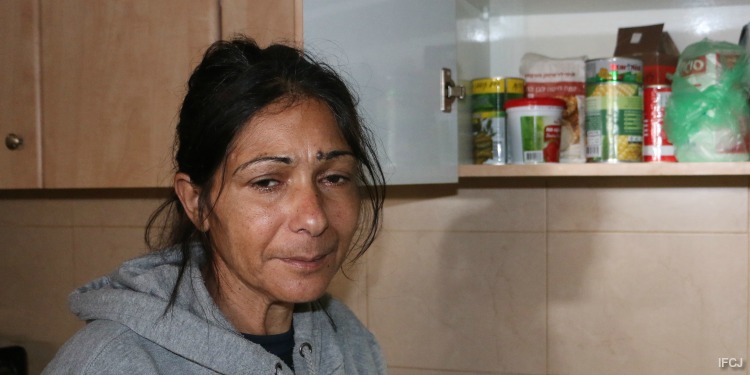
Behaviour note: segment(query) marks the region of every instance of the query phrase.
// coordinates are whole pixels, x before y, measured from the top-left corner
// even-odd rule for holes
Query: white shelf
[[[564,177],[587,176],[733,176],[743,176],[750,175],[750,162],[728,162],[724,163],[596,163],[574,164],[561,164],[555,163],[531,165],[459,165],[459,177],[469,178],[476,177]]]
[[[707,8],[721,6],[747,5],[747,0],[631,0],[627,1],[617,0],[585,0],[571,1],[549,0],[493,0],[495,4],[501,5],[504,15],[526,15],[603,12],[645,10],[655,10],[689,8]],[[473,0],[473,2],[481,3],[481,1]]]

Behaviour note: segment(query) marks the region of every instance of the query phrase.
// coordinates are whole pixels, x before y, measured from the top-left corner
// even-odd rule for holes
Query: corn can
[[[626,162],[638,162],[642,161],[643,125],[642,62],[638,59],[615,57],[586,61],[586,152],[587,162],[603,162],[607,163]]]
[[[674,146],[669,141],[664,129],[664,121],[666,106],[671,93],[671,86],[667,85],[648,85],[644,87],[644,115],[643,162],[676,162]]]
[[[492,78],[483,78],[472,80],[471,102],[472,114],[473,149],[474,164],[505,164],[507,156],[506,125],[506,113],[504,109],[507,100],[524,97],[524,80],[520,78],[506,77],[494,77]]]

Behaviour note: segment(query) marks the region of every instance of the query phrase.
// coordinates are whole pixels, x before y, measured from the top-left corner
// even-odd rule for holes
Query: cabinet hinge
[[[457,99],[464,99],[466,94],[466,90],[464,86],[456,85],[452,79],[450,68],[442,68],[441,75],[441,112],[451,113],[453,103]]]

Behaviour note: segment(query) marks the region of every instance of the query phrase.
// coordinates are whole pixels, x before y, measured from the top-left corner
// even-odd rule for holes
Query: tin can
[[[603,162],[607,163],[628,162],[638,162],[642,161],[643,126],[642,62],[638,59],[615,57],[586,61],[586,152],[587,162]]]
[[[643,162],[676,162],[674,147],[669,141],[664,129],[664,121],[666,105],[671,94],[671,86],[667,85],[649,85],[644,87],[643,93],[644,99],[644,121],[643,144]]]
[[[506,146],[506,114],[504,108],[505,103],[511,99],[524,97],[524,80],[520,78],[508,77],[494,77],[492,78],[483,78],[472,80],[471,100],[473,141],[474,149],[473,156],[475,164],[505,164],[507,155]]]
[[[508,164],[534,164],[559,162],[560,152],[561,128],[562,114],[567,102],[556,98],[526,98],[509,100],[505,106],[508,118]]]

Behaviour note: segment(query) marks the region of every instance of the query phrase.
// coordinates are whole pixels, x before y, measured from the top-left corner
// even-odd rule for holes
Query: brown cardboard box
[[[643,85],[671,84],[671,74],[674,74],[679,58],[679,51],[668,32],[663,31],[664,24],[653,25],[624,28],[619,29],[614,55],[620,57],[628,57],[640,59],[643,63]]]

